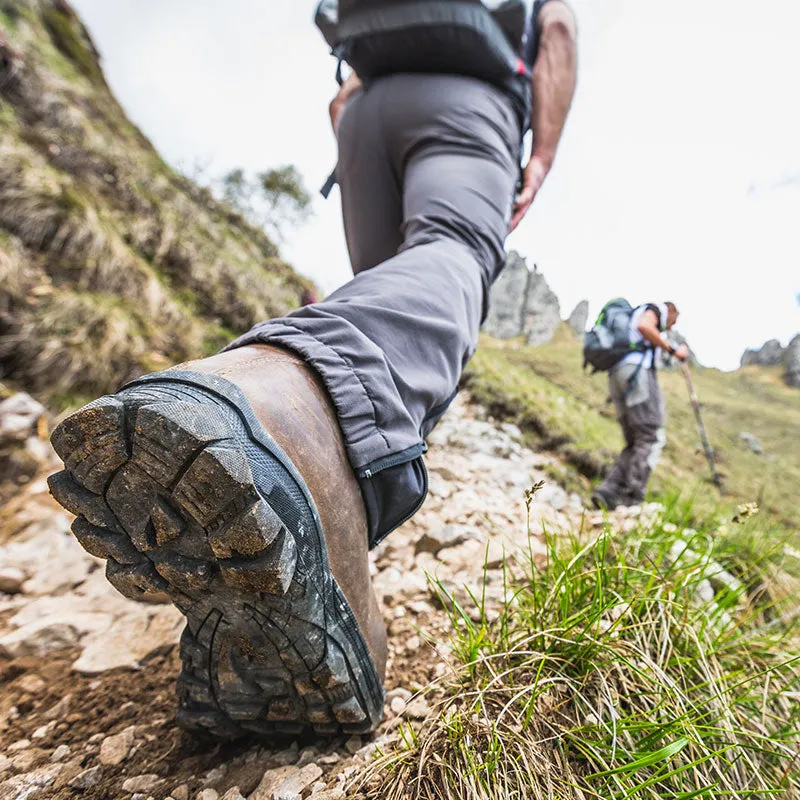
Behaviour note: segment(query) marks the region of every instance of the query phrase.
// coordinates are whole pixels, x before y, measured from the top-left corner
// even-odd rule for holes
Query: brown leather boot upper
[[[283,449],[304,479],[315,502],[322,522],[332,572],[349,603],[362,631],[379,675],[384,678],[387,650],[385,628],[369,576],[367,521],[360,490],[347,456],[343,438],[332,403],[318,375],[302,359],[283,349],[262,345],[251,345],[205,359],[180,365],[175,368],[218,375],[234,383],[243,391],[261,424]]]

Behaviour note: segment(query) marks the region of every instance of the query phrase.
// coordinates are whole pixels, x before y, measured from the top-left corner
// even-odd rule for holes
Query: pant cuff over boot
[[[294,352],[315,370],[324,383],[334,405],[343,434],[350,462],[359,483],[368,521],[369,547],[373,548],[416,513],[423,504],[428,492],[428,478],[423,456],[427,449],[421,433],[410,419],[387,419],[381,410],[385,403],[375,398],[384,397],[388,388],[396,392],[389,369],[373,369],[381,360],[376,346],[370,342],[373,372],[378,374],[378,380],[367,380],[346,357],[302,327],[304,320],[289,317],[262,323],[227,346],[225,351],[256,344],[279,346]],[[398,396],[394,407],[402,406]]]

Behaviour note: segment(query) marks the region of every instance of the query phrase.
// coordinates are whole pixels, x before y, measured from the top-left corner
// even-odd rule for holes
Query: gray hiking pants
[[[644,501],[647,482],[657,464],[666,441],[664,424],[666,417],[664,399],[658,383],[656,370],[642,368],[637,373],[637,365],[625,364],[613,368],[609,375],[610,391],[625,438],[626,445],[599,489],[601,493],[622,505],[638,505]],[[635,380],[629,392],[628,388],[630,380],[636,374]]]
[[[282,346],[300,354],[321,375],[336,408],[351,463],[359,480],[370,524],[370,544],[374,545],[419,509],[428,490],[423,460],[424,440],[454,397],[463,368],[476,350],[479,327],[487,309],[489,289],[504,265],[504,248],[519,169],[521,133],[511,102],[502,92],[481,81],[463,77],[435,75],[397,75],[377,80],[350,100],[340,121],[337,176],[341,189],[346,237],[355,278],[322,302],[299,309],[285,317],[261,323],[230,346],[263,343]]]

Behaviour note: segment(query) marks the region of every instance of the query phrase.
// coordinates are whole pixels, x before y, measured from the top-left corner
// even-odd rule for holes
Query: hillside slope
[[[608,395],[607,376],[583,373],[580,341],[563,325],[551,343],[537,347],[525,347],[516,342],[500,342],[485,336],[465,378],[471,392],[498,418],[516,421],[539,448],[561,453],[570,469],[559,479],[571,478],[575,487],[588,495],[589,481],[598,478],[624,445]],[[706,426],[718,459],[726,490],[721,504],[733,507],[740,503],[757,501],[776,523],[797,534],[800,529],[800,446],[800,392],[783,385],[780,368],[748,367],[729,374],[712,369],[697,369],[694,376]],[[701,513],[717,510],[721,497],[708,482],[709,469],[702,450],[684,379],[678,370],[662,372],[661,379],[668,410],[668,444],[650,487],[655,495],[696,493],[696,509]],[[760,441],[762,454],[755,453],[740,436],[749,433]]]
[[[310,285],[280,260],[278,251],[266,235],[166,165],[138,129],[130,123],[105,82],[96,50],[85,28],[65,0],[1,0],[0,5],[0,378],[65,407],[114,388],[132,376],[212,351],[255,322],[298,306],[303,289]]]

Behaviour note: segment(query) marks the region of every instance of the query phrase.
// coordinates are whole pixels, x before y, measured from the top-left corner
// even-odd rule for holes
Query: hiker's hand
[[[687,345],[681,344],[675,349],[674,356],[681,361],[687,361],[690,356],[690,351]]]
[[[337,95],[330,104],[329,111],[331,122],[335,134],[338,138],[338,128],[341,116],[348,102],[354,94],[362,88],[362,83],[354,72],[343,83]]]
[[[516,199],[510,224],[509,233],[515,230],[528,212],[550,169],[550,164],[534,154],[524,170],[523,187]]]
[[[329,110],[332,128],[336,137],[338,138],[338,127],[340,118],[344,108],[344,103],[335,101],[330,104]]]
[[[331,123],[335,137],[338,139],[338,133],[339,123],[346,106],[347,100],[348,99],[337,96],[331,103],[329,107],[329,111]]]

